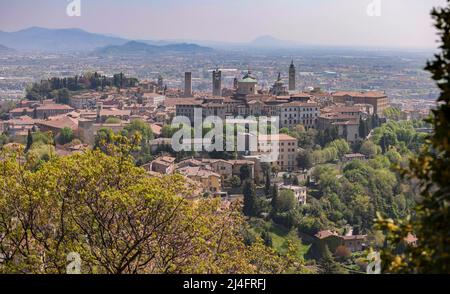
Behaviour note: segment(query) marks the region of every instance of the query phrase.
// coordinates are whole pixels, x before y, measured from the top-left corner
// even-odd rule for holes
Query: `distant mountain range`
[[[3,54],[16,52],[16,50],[10,48],[2,45],[0,43],[0,53],[2,53]]]
[[[108,46],[94,50],[94,54],[99,55],[144,55],[164,53],[205,53],[214,51],[212,48],[200,46],[195,44],[182,43],[165,45],[158,46],[156,45],[151,45],[141,42],[131,41],[121,45]]]
[[[15,32],[0,32],[0,44],[12,48],[19,50],[32,51],[91,51],[97,48],[110,45],[120,45],[126,43],[128,40],[116,37],[112,37],[99,34],[90,33],[79,29],[49,29],[37,27],[33,27]]]
[[[51,52],[74,51],[84,51],[88,52],[93,51],[99,54],[111,54],[134,53],[154,54],[166,50],[173,52],[205,52],[214,50],[208,47],[220,49],[235,48],[299,48],[301,44],[291,41],[281,40],[271,36],[261,36],[250,42],[243,42],[239,43],[196,40],[138,40],[134,41],[109,34],[103,34],[91,33],[77,28],[59,29],[52,29],[37,27],[33,27],[14,32],[6,32],[0,31],[0,44],[7,47],[22,51],[44,51]]]

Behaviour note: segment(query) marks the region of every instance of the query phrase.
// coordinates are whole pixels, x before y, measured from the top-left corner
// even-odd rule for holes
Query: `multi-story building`
[[[175,162],[176,158],[168,156],[161,156],[150,163],[146,165],[143,166],[144,169],[162,174],[171,174],[174,172],[175,168]]]
[[[372,105],[374,109],[374,113],[379,114],[377,115],[382,115],[385,109],[389,107],[389,100],[387,96],[384,92],[374,91],[367,92],[337,92],[332,94],[333,98],[333,102],[337,103],[348,104],[368,104]]]
[[[223,98],[217,98],[213,98],[197,99],[188,99],[190,98],[179,99],[175,102],[176,114],[178,116],[184,116],[188,118],[194,124],[195,112],[196,108],[201,114],[203,119],[207,117],[213,116],[225,119],[227,109]]]
[[[299,124],[303,125],[306,129],[315,128],[317,124],[317,120],[320,114],[320,110],[317,103],[292,102],[280,105],[281,112],[280,115],[280,127],[292,128]]]
[[[280,167],[281,169],[286,171],[290,171],[294,170],[296,166],[297,146],[297,139],[285,134],[279,134],[277,135],[259,135],[258,139],[257,150],[257,154],[266,155],[274,154],[274,152],[278,151],[278,158],[276,161],[276,165]],[[278,150],[274,150],[275,147]]]
[[[189,118],[190,122],[194,124],[194,119],[195,109],[199,108],[201,110],[202,100],[199,100],[191,98],[185,98],[183,99],[178,99],[174,102],[176,111],[176,116],[184,116],[188,118]]]
[[[317,121],[317,125],[319,130],[324,130],[334,128],[336,128],[339,136],[343,138],[348,142],[352,143],[357,141],[361,139],[359,136],[359,125],[360,121],[358,116],[341,114],[339,113],[324,113],[319,116]]]
[[[69,98],[69,105],[74,108],[77,109],[90,108],[95,107],[96,104],[100,97],[97,95],[90,93],[86,94],[76,95]]]
[[[307,202],[307,188],[303,186],[287,185],[282,184],[278,186],[278,189],[279,191],[284,190],[288,190],[293,192],[295,197],[297,201],[300,205],[305,205]]]
[[[10,115],[13,117],[18,117],[26,115],[31,117],[35,119],[40,119],[65,114],[73,111],[74,109],[68,105],[63,104],[49,103],[45,103],[43,104],[35,104],[31,107],[22,107],[16,108],[10,111]]]

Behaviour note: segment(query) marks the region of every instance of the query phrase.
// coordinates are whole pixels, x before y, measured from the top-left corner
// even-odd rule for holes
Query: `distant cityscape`
[[[295,244],[295,273],[366,273],[367,264],[364,254],[369,248],[382,248],[379,233],[372,228],[378,212],[393,218],[404,218],[410,214],[416,195],[412,184],[400,178],[392,166],[403,162],[418,151],[432,128],[425,122],[440,92],[424,68],[430,53],[326,48],[262,48],[250,47],[226,50],[185,43],[157,45],[133,41],[121,41],[90,50],[24,50],[4,46],[0,61],[0,143],[3,148],[17,153],[10,164],[28,163],[24,169],[15,169],[33,174],[59,160],[69,160],[74,168],[89,170],[117,159],[121,167],[127,161],[132,175],[139,174],[147,181],[171,181],[173,176],[190,190],[181,197],[188,200],[221,199],[216,210],[222,213],[238,207],[249,229],[229,234],[247,249],[262,243],[280,258],[286,258],[286,247]],[[202,137],[213,127],[194,123],[199,113],[202,121],[212,117],[224,120],[230,117],[242,124],[226,134],[224,141],[231,149],[204,150]],[[253,134],[248,126],[250,118],[258,121],[265,117],[275,117],[280,124],[269,133]],[[175,150],[173,138],[180,132],[195,133],[199,127],[201,138],[182,138],[183,144],[194,146],[200,141],[201,148]],[[99,157],[105,153],[104,161],[78,166],[79,158]],[[412,232],[404,238],[405,246],[417,246],[418,238]],[[246,139],[243,150],[238,149],[233,138],[241,136]],[[135,264],[142,271],[160,272],[144,264]],[[176,118],[187,119],[187,124],[173,124]],[[142,187],[151,188],[164,184],[153,182]],[[275,151],[276,156],[270,162],[264,159]],[[97,175],[113,172],[108,166]],[[74,187],[65,189],[79,197]],[[130,148],[125,160],[119,155]],[[178,192],[171,193],[169,199],[177,199]],[[91,198],[98,197],[96,185]],[[150,208],[146,202],[137,210]],[[41,33],[42,29],[32,28],[33,33]],[[283,264],[277,272],[287,272]],[[113,272],[129,272],[124,267]],[[176,241],[181,233],[171,236]],[[88,196],[86,206],[92,205]],[[135,220],[128,220],[134,227]]]

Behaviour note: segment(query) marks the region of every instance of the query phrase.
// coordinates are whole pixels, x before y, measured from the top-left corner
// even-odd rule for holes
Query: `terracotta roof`
[[[330,230],[323,230],[325,231],[321,231],[316,234],[315,233],[315,237],[319,239],[323,239],[331,236],[338,236],[338,234],[337,233]]]
[[[258,137],[258,141],[291,141],[294,140],[294,141],[298,140],[286,134],[278,134],[276,135],[259,135]]]
[[[150,124],[150,127],[153,133],[157,135],[160,135],[161,133],[161,131],[162,127],[156,124]]]
[[[302,98],[310,98],[311,96],[311,94],[302,92],[298,93],[297,93],[290,95],[290,97],[295,98],[295,97]]]
[[[328,113],[337,112],[361,112],[361,107],[357,106],[329,106],[331,107],[326,107],[321,110],[323,112],[330,112]]]
[[[293,101],[288,103],[282,104],[282,106],[286,106],[301,107],[318,107],[318,104],[316,103],[309,103],[305,102]]]
[[[64,104],[49,103],[47,104],[40,104],[36,107],[38,111],[39,110],[67,110],[69,111],[74,110],[73,108],[69,106]],[[20,113],[24,111],[25,110],[28,112],[33,112],[34,109],[30,107],[18,107],[20,108],[16,108],[10,111],[12,113]]]
[[[131,110],[127,110],[113,109],[103,109],[100,111],[100,115],[103,116],[130,116],[131,114]]]
[[[365,240],[367,237],[367,235],[352,235],[348,236],[341,236],[342,239],[347,241],[356,240]]]
[[[73,130],[75,130],[78,128],[78,124],[76,120],[66,116],[62,116],[64,117],[59,117],[56,119],[45,120],[41,120],[36,123],[37,125],[46,126],[57,129],[69,128]]]
[[[175,162],[176,158],[167,156],[163,156],[159,157],[152,162],[164,163],[168,163],[171,164]]]
[[[385,93],[384,92],[376,91],[359,92],[345,91],[340,91],[342,92],[338,92],[332,93],[332,96],[338,97],[345,96],[357,97],[366,98],[364,97],[373,98],[385,98],[387,97]]]
[[[210,170],[204,168],[200,166],[196,166],[192,167],[193,166],[188,166],[178,169],[179,170],[177,171],[184,175],[190,177],[194,177],[207,178],[211,176],[218,177],[218,178],[222,177],[218,174]]]
[[[408,233],[407,237],[403,239],[405,240],[407,244],[412,244],[418,241],[418,238],[414,235],[410,233]]]
[[[167,107],[179,105],[201,105],[203,101],[196,98],[166,98],[164,102],[164,105]]]
[[[241,165],[247,164],[248,165],[254,165],[255,163],[253,161],[249,160],[244,160],[240,159],[242,160],[230,160],[228,161],[234,165],[236,164]]]

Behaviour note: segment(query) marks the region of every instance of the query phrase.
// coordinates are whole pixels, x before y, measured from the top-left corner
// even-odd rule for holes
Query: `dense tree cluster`
[[[411,208],[414,204],[414,194],[411,190],[411,183],[402,179],[396,169],[396,165],[405,165],[412,151],[405,147],[404,141],[394,141],[387,151],[383,154],[378,154],[381,147],[369,140],[363,143],[360,151],[372,158],[366,161],[357,160],[343,165],[340,171],[333,166],[321,165],[317,166],[312,173],[317,189],[306,206],[302,207],[302,213],[306,218],[303,222],[302,230],[312,233],[321,228],[328,228],[333,227],[339,229],[349,224],[358,231],[364,233],[369,232],[372,228],[377,212],[394,219],[403,219],[411,212]],[[391,137],[402,138],[405,128],[395,128]],[[389,124],[376,129],[374,139],[386,130],[391,130]],[[413,130],[409,130],[409,123],[402,124],[408,127],[410,139],[420,136]],[[408,144],[409,147],[414,148],[413,144]]]
[[[190,195],[191,189],[179,175],[156,178],[148,177],[144,170],[136,167],[131,159],[131,141],[122,136],[119,144],[108,147],[109,155],[97,150],[64,157],[55,157],[43,164],[37,169],[26,160],[22,148],[2,150],[0,165],[2,172],[0,176],[0,273],[66,273],[68,253],[75,252],[81,256],[81,269],[83,273],[274,273],[302,271],[301,263],[289,254],[282,256],[263,244],[269,240],[260,238],[250,245],[245,245],[243,234],[246,224],[236,206],[226,210],[220,209],[219,201],[211,200],[188,201],[183,196]]]
[[[67,104],[69,99],[70,91],[91,90],[103,90],[107,87],[127,88],[136,86],[139,81],[135,78],[126,77],[123,73],[114,74],[113,77],[108,77],[95,72],[94,73],[88,72],[79,76],[60,78],[56,77],[36,83],[34,83],[27,87],[26,92],[26,98],[29,100],[39,100],[47,98],[54,98],[59,103]]]
[[[109,152],[105,149],[108,144],[116,144],[119,137],[125,137],[132,140],[134,136],[138,135],[140,143],[140,147],[133,151],[132,155],[137,165],[140,166],[147,163],[152,160],[152,158],[150,142],[154,137],[153,133],[148,123],[139,119],[135,119],[122,130],[119,134],[115,134],[111,129],[105,128],[100,129],[96,134],[94,148],[98,148],[105,152]]]
[[[418,156],[411,161],[409,170],[404,171],[405,175],[415,180],[419,187],[421,197],[415,209],[414,219],[406,219],[400,222],[387,218],[380,218],[377,226],[387,234],[387,242],[382,254],[384,270],[392,272],[415,273],[450,273],[450,188],[450,68],[450,0],[447,4],[444,8],[437,8],[433,10],[432,15],[435,20],[435,24],[441,38],[440,52],[435,55],[434,61],[428,63],[426,69],[431,72],[433,78],[441,91],[437,108],[432,111],[433,116],[429,121],[434,128],[434,133],[426,141]],[[399,250],[408,234],[413,234],[417,236],[418,242],[417,246],[410,246],[403,250]]]
[[[387,152],[391,146],[397,147],[401,152],[406,153],[410,152],[417,153],[424,142],[427,135],[424,133],[420,133],[415,130],[416,127],[424,125],[420,122],[406,121],[401,121],[397,122],[393,121],[389,121],[374,130],[373,135],[373,141],[381,147],[383,153]]]

